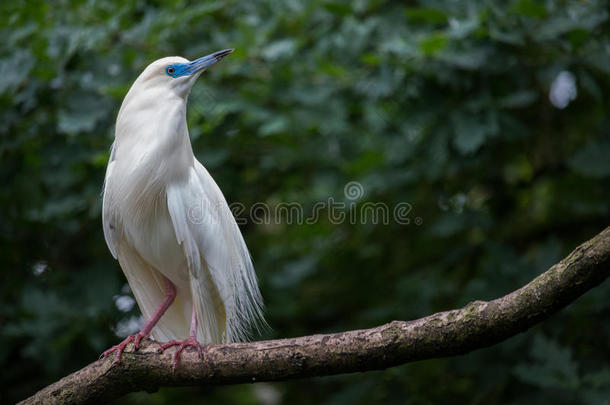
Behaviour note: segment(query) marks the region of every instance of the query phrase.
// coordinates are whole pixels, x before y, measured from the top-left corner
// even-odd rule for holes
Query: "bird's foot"
[[[186,339],[182,340],[173,340],[162,345],[160,347],[157,352],[161,353],[164,352],[168,347],[179,346],[173,356],[173,364],[172,368],[174,372],[177,367],[178,362],[181,352],[188,346],[192,346],[196,348],[200,358],[203,358],[202,349],[200,345],[194,336],[191,336]]]
[[[132,341],[134,341],[134,350],[138,350],[139,345],[142,338],[146,338],[148,336],[139,331],[138,333],[129,336],[124,340],[120,343],[103,352],[100,356],[100,359],[108,356],[114,352],[116,352],[116,357],[114,363],[120,363],[121,357],[127,345]]]

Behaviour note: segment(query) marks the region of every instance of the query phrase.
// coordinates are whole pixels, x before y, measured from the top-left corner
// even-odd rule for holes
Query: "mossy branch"
[[[204,360],[199,359],[195,350],[184,350],[177,371],[172,373],[172,350],[157,355],[158,343],[146,340],[137,352],[125,352],[121,364],[113,364],[113,358],[99,360],[45,388],[21,403],[26,404],[83,404],[107,402],[130,392],[143,390],[154,391],[163,386],[186,386],[231,384],[261,381],[273,381],[381,369],[419,360],[457,355],[490,346],[526,330],[533,325],[547,318],[605,280],[610,274],[610,226],[592,239],[579,246],[567,257],[523,287],[503,297],[489,302],[475,301],[460,309],[437,313],[427,317],[411,321],[395,321],[375,328],[330,334],[245,343],[204,346]]]

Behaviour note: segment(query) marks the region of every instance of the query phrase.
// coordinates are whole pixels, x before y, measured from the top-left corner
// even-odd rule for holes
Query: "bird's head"
[[[167,89],[184,98],[188,95],[193,84],[200,74],[229,54],[233,52],[233,49],[225,49],[191,61],[181,57],[167,57],[154,61],[143,71],[134,84],[151,88]]]

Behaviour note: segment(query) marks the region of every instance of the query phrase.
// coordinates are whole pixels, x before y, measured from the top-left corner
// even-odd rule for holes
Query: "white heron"
[[[186,118],[187,98],[196,79],[209,67],[231,53],[234,49],[226,49],[192,61],[179,57],[166,57],[153,62],[143,71],[130,88],[121,106],[116,123],[115,136],[106,173],[103,194],[103,226],[105,238],[110,251],[119,262],[146,322],[140,331],[103,353],[102,358],[114,352],[118,363],[126,346],[133,340],[136,351],[142,339],[150,335],[159,341],[166,341],[159,350],[178,345],[173,362],[174,369],[184,347],[193,346],[201,353],[199,342],[206,344],[237,341],[247,338],[252,326],[262,322],[262,301],[249,252],[223,194],[209,173],[194,156],[188,133]]]

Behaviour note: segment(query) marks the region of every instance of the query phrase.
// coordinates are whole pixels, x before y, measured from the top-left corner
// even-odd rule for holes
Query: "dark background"
[[[148,63],[163,56],[180,55],[192,59],[231,46],[237,50],[197,82],[189,99],[188,121],[194,150],[232,203],[244,204],[242,229],[254,259],[272,330],[261,338],[284,337],[371,327],[396,319],[406,320],[496,297],[518,288],[610,223],[610,33],[607,1],[436,1],[396,3],[385,1],[270,1],[167,2],[101,1],[2,2],[0,20],[0,403],[12,403],[92,361],[137,325],[138,315],[118,263],[113,260],[102,238],[100,193],[117,111],[129,86]],[[460,357],[425,361],[377,372],[278,383],[206,388],[164,389],[155,394],[134,393],[116,403],[359,404],[510,403],[603,404],[610,398],[610,284],[606,282],[548,321],[504,343]],[[328,207],[310,224],[271,215],[266,221],[254,221],[248,211],[258,202],[273,212],[280,203],[298,202],[306,215],[330,197],[357,220],[330,220]],[[376,223],[360,211],[368,202],[406,208],[399,220]],[[349,182],[355,189],[357,195],[344,193]]]

